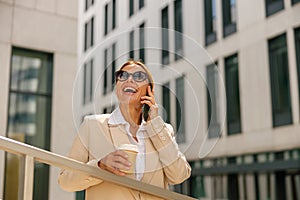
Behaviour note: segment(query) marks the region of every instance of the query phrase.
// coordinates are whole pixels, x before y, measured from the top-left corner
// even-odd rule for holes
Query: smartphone
[[[150,107],[148,106],[150,105],[144,104],[142,109],[143,115],[143,117],[144,121],[148,121]],[[149,96],[148,94],[148,90],[146,95]],[[150,84],[151,89],[152,91],[152,87]]]

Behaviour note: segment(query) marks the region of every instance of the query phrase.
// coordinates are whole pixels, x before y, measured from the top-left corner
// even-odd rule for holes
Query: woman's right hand
[[[117,150],[115,151],[110,153],[103,158],[98,162],[98,167],[100,167],[100,168],[108,171],[117,175],[124,176],[127,174],[119,170],[127,170],[130,168],[131,164],[128,160],[128,154],[121,150]]]

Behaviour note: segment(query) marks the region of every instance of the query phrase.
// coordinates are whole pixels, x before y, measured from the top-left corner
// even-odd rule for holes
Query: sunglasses
[[[145,81],[148,77],[146,73],[142,71],[138,71],[133,73],[129,73],[125,71],[119,70],[120,71],[116,71],[115,74],[116,80],[121,81],[126,81],[131,75],[132,77],[132,79],[137,82],[141,82]]]

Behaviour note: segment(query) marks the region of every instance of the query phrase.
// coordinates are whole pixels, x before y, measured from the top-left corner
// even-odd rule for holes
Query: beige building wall
[[[62,154],[67,154],[72,142],[73,138],[69,138],[70,134],[65,133],[75,133],[72,111],[72,100],[73,84],[77,69],[77,17],[78,5],[77,1],[71,0],[53,0],[49,1],[41,0],[0,0],[0,76],[0,125],[0,135],[5,136],[7,120],[9,85],[11,50],[13,46],[45,52],[53,53],[53,76],[52,111],[51,134],[51,151]],[[50,170],[49,199],[70,199],[74,198],[74,194],[61,191],[57,183],[59,169],[51,166]],[[4,154],[1,150],[0,159],[0,199],[3,199],[4,167]]]

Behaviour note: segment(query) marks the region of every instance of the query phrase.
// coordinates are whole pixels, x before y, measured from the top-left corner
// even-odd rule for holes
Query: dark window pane
[[[129,16],[132,16],[134,12],[134,0],[129,0]]]
[[[273,125],[274,127],[293,123],[292,122],[291,99],[290,94],[288,62],[286,40],[286,35],[284,34],[273,39],[269,40],[269,59],[270,71],[271,83],[272,105]]]
[[[223,36],[225,37],[235,32],[236,32],[236,0],[222,0],[222,6],[223,24]]]
[[[141,58],[138,58],[144,62],[144,63],[146,62],[145,57],[145,28],[144,30],[145,25],[144,23],[140,25],[139,30],[139,45],[140,43],[139,52],[139,57]]]
[[[131,31],[129,37],[129,57],[130,59],[134,59],[134,31]]]
[[[227,133],[228,135],[235,134],[241,132],[241,128],[240,107],[239,86],[238,64],[238,59],[237,55],[234,55],[229,57],[225,58],[225,76],[226,90],[227,120]]]
[[[144,0],[139,0],[139,9],[143,8],[145,4]]]
[[[108,74],[108,51],[106,48],[104,51],[104,72],[103,87],[103,94],[106,94],[107,92],[108,75],[107,72]]]
[[[216,0],[205,0],[205,7],[204,5],[205,11],[204,9],[205,17],[205,44],[208,45],[216,41]]]
[[[164,107],[163,114],[163,118],[166,123],[170,123],[170,117],[171,115],[170,102],[171,104],[170,99],[170,85],[171,84],[167,83],[162,86],[162,95],[163,109]]]
[[[182,0],[175,0],[174,5],[174,19],[175,37],[175,60],[181,59],[183,55],[183,39],[182,34],[183,30],[182,15]]]
[[[111,82],[112,88],[111,86],[111,91],[113,91],[113,88],[115,87],[113,87],[115,83],[115,77],[114,73],[116,70],[116,60],[115,62],[116,58],[116,46],[115,42],[112,46],[112,58],[111,69],[112,67],[111,72]]]
[[[116,0],[112,0],[112,28],[113,30],[116,26]]]
[[[108,4],[105,5],[104,16],[104,34],[105,36],[108,32]]]
[[[278,12],[279,11],[284,9],[284,1],[282,0],[265,0],[266,8],[266,16],[269,16]]]
[[[220,126],[219,117],[218,102],[217,102],[219,97],[218,92],[218,83],[219,85],[218,71],[217,66],[214,64],[210,64],[212,65],[207,66],[207,100],[208,104],[207,107],[208,115],[207,113],[208,119],[208,137],[211,138],[220,136],[220,131],[221,133]]]
[[[295,29],[294,33],[295,37],[295,41],[296,55],[297,66],[298,82],[298,93],[300,97],[300,28],[296,28],[298,29]],[[299,101],[300,103],[300,99],[299,97]]]
[[[300,2],[300,0],[292,0],[292,5],[293,5]]]
[[[168,30],[169,26],[168,13],[168,7],[165,7],[161,12],[161,18],[162,36],[162,50],[161,54],[162,64],[165,65],[169,64],[169,35]]]
[[[85,190],[81,191],[77,191],[76,194],[76,200],[85,200]]]
[[[178,143],[182,143],[185,142],[185,109],[184,90],[184,76],[181,77],[176,79],[176,125],[177,135],[176,139]]]

